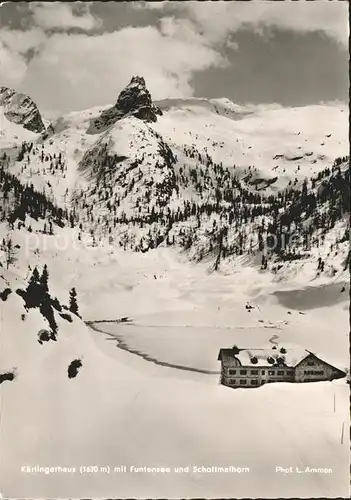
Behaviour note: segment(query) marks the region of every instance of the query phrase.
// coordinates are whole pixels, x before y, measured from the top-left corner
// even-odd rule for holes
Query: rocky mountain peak
[[[12,122],[21,125],[28,130],[38,133],[42,132],[45,128],[41,115],[37,106],[31,98],[27,95],[16,91],[7,87],[3,86],[0,89],[0,106],[4,106],[4,114],[7,119]]]
[[[146,86],[145,79],[143,77],[136,75],[137,76],[133,76],[129,85],[135,84],[140,85],[145,87]]]
[[[144,78],[138,76],[134,76],[129,83],[126,88],[122,90],[118,97],[116,105],[118,109],[124,113],[128,113],[132,111],[136,110],[141,107],[152,107],[152,100],[150,92],[147,90]]]
[[[119,94],[116,104],[112,107],[102,112],[98,118],[93,120],[89,128],[88,133],[100,132],[117,121],[127,116],[133,116],[147,122],[157,122],[157,115],[162,115],[162,110],[153,104],[151,95],[148,89],[147,90],[145,79],[140,76],[133,76],[130,82]]]
[[[132,77],[130,82],[127,86],[126,88],[138,87],[142,89],[147,90],[146,88],[146,84],[145,79],[141,76],[137,75]]]

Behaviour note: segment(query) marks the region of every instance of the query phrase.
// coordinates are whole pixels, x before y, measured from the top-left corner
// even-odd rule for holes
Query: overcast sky
[[[278,103],[289,106],[296,106],[348,99],[348,1],[255,1],[209,2],[105,2],[4,3],[0,8],[0,85],[8,86],[29,94],[42,110],[66,112],[115,102],[119,92],[135,74],[143,75],[154,100],[170,97],[226,97],[237,103]]]

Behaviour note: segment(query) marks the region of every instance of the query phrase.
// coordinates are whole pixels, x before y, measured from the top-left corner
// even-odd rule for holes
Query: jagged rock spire
[[[116,104],[117,108],[126,113],[136,109],[142,106],[146,106],[151,107],[152,103],[151,95],[147,89],[144,78],[138,76],[134,76],[129,83],[126,88],[122,90],[119,96]]]
[[[130,82],[125,89],[122,90],[117,100],[116,108],[125,115],[126,114],[131,113],[135,116],[146,121],[157,121],[157,115],[163,114],[160,109],[153,105],[151,95],[146,86],[145,79],[140,76],[133,76]]]
[[[94,120],[91,124],[87,132],[92,134],[94,130],[99,132],[126,116],[133,116],[147,122],[157,122],[157,115],[162,115],[162,111],[158,107],[153,104],[151,95],[146,86],[145,79],[140,76],[133,76],[129,84],[120,92],[116,104],[112,107],[102,112],[99,118]]]

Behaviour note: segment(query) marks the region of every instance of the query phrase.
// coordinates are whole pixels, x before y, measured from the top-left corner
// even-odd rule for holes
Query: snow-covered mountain
[[[339,440],[349,416],[348,388],[344,380],[306,384],[274,383],[255,390],[231,390],[219,385],[218,349],[233,345],[258,347],[273,343],[294,344],[318,353],[344,368],[348,366],[349,165],[346,110],[341,106],[315,106],[288,109],[238,105],[225,99],[168,99],[154,104],[142,78],[136,76],[113,105],[69,113],[54,120],[48,127],[34,132],[9,119],[1,105],[0,166],[0,463],[0,495],[11,498],[110,496],[117,491],[120,497],[229,497],[285,496],[334,498],[348,496],[349,442]],[[21,472],[17,457],[25,464],[75,467],[79,464],[190,467],[189,474],[84,473],[46,474]],[[277,475],[276,464],[333,467],[333,472],[315,481],[315,475]],[[250,467],[250,474],[198,474],[190,469],[194,466],[231,465]]]
[[[95,241],[105,239],[127,249],[143,252],[161,246],[175,246],[186,250],[190,258],[214,260],[218,269],[219,263],[243,254],[257,256],[265,269],[275,269],[277,261],[289,261],[292,267],[329,253],[326,247],[317,252],[309,251],[304,243],[312,238],[314,248],[322,231],[331,248],[341,245],[341,263],[347,256],[347,192],[348,172],[346,110],[341,106],[312,106],[304,108],[258,107],[236,105],[226,99],[170,99],[154,104],[143,77],[133,77],[130,83],[120,94],[114,106],[71,113],[56,120],[35,140],[30,154],[25,153],[10,165],[11,171],[47,194],[52,201],[74,212],[75,223]],[[285,247],[269,253],[267,262],[261,251],[270,237],[280,237],[294,234],[294,242]],[[337,191],[332,206],[322,193],[336,187]],[[332,211],[338,212],[336,217],[330,215]],[[321,216],[325,227],[321,229]]]

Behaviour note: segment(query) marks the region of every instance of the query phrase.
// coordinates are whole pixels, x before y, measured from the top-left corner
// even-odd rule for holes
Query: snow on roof
[[[241,349],[237,357],[242,365],[248,365],[267,366],[277,364],[278,360],[281,360],[282,364],[293,367],[309,355],[308,351],[302,348],[285,348],[281,346],[273,346],[270,348],[255,348]]]
[[[301,361],[310,354],[310,352],[300,347],[294,347],[290,348],[276,345],[265,348],[239,348],[239,353],[233,349],[221,349],[219,355],[218,359],[224,360],[233,359],[234,357],[239,360],[242,366],[271,366],[278,363],[278,360],[282,362],[286,366],[294,367]]]

